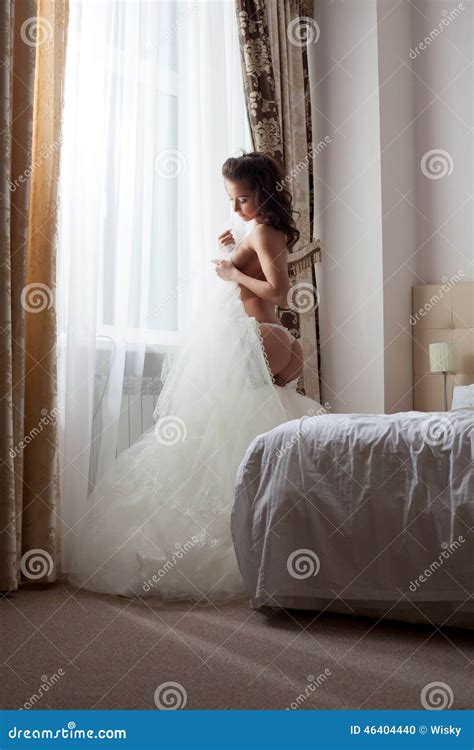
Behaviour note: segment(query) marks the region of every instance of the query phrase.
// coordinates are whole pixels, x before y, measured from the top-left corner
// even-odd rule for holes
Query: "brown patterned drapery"
[[[1,315],[0,334],[0,418],[1,422],[0,499],[0,591],[15,591],[22,582],[53,582],[59,569],[58,488],[56,374],[55,253],[62,99],[68,16],[68,0],[5,0],[2,7],[0,84],[1,88],[0,115],[1,122],[0,223],[1,241],[0,284]]]
[[[320,359],[318,297],[314,263],[320,260],[319,242],[314,239],[314,216],[312,132],[307,50],[307,44],[316,43],[319,36],[319,28],[313,18],[313,0],[236,0],[244,88],[254,149],[271,155],[279,162],[285,175],[285,185],[293,195],[293,205],[299,216],[297,224],[301,234],[299,243],[292,248],[288,263],[292,287],[289,309],[278,311],[282,322],[293,332],[299,335],[303,348],[305,364],[299,388],[316,400],[320,399]]]

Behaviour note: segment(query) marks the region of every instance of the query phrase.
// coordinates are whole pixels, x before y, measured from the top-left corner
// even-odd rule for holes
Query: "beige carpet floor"
[[[244,602],[215,606],[207,604],[163,603],[157,600],[132,600],[73,589],[67,582],[45,589],[30,587],[0,599],[1,687],[1,708],[17,709],[27,704],[39,709],[156,709],[155,696],[165,701],[166,683],[173,682],[177,701],[186,699],[185,709],[283,709],[292,705],[304,709],[421,709],[422,689],[431,682],[443,682],[453,694],[452,709],[470,708],[469,687],[472,683],[472,633],[454,629],[380,622],[363,618],[312,613],[282,613],[269,617],[254,611]]]

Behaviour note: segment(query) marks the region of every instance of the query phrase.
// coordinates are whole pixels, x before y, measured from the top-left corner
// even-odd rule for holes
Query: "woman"
[[[239,463],[253,438],[291,419],[324,412],[320,404],[297,393],[295,384],[302,367],[302,347],[280,323],[274,312],[274,304],[285,304],[289,285],[286,263],[287,248],[299,238],[291,215],[291,196],[277,190],[281,176],[274,161],[261,154],[248,154],[226,161],[223,167],[226,188],[236,212],[253,231],[230,253],[225,249],[234,241],[229,229],[220,236],[224,256],[213,259],[215,273],[207,273],[200,298],[207,302],[196,314],[177,355],[166,358],[161,377],[164,382],[154,413],[155,424],[134,445],[119,455],[113,467],[102,477],[82,510],[75,543],[74,563],[68,580],[74,585],[92,590],[131,596],[158,596],[165,599],[224,600],[246,595],[237,564],[231,538],[230,517],[234,499],[234,485]]]
[[[235,281],[239,284],[241,299],[247,315],[255,317],[260,326],[264,348],[276,384],[284,386],[291,380],[297,379],[303,369],[303,351],[300,343],[280,322],[275,313],[275,305],[288,306],[287,297],[290,287],[287,266],[287,250],[300,238],[292,214],[290,194],[286,191],[275,192],[281,178],[276,162],[266,155],[254,152],[237,158],[230,158],[224,163],[222,172],[225,179],[225,186],[235,212],[246,222],[255,220],[256,226],[248,238],[243,241],[227,260],[215,260],[217,273],[224,280]],[[234,243],[231,231],[227,230],[218,238],[223,246]]]

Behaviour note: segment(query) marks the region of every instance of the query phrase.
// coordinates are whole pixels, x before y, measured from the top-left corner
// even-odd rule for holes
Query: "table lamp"
[[[445,411],[448,411],[447,394],[447,373],[455,370],[454,344],[445,342],[441,343],[431,343],[429,346],[430,368],[431,372],[443,372],[444,378],[444,391]]]

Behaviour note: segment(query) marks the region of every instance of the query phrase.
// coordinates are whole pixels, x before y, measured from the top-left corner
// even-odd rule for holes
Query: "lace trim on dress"
[[[262,351],[267,367],[270,376],[273,384],[275,384],[275,378],[272,372],[267,354],[264,345],[263,338],[258,321],[254,318],[251,319],[254,321],[255,326],[260,342]]]

